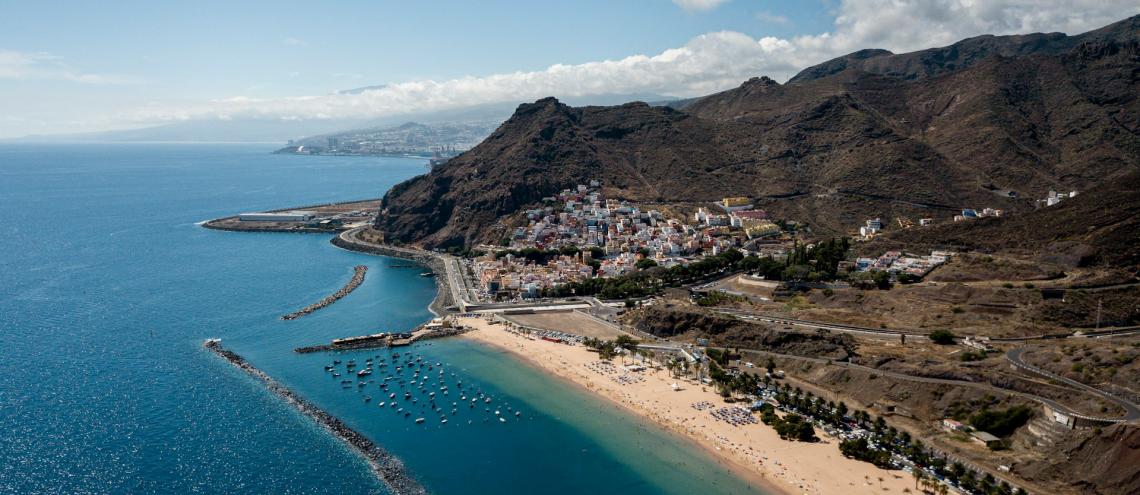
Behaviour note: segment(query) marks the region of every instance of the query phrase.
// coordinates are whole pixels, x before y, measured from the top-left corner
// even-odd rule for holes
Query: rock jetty
[[[360,453],[369,463],[373,471],[394,495],[418,495],[427,493],[424,487],[410,475],[403,464],[399,459],[341,421],[293,392],[249,363],[241,356],[222,347],[219,339],[210,339],[205,342],[205,347],[260,381],[271,391],[295,407],[303,414],[311,418]]]
[[[281,317],[282,320],[292,320],[309,314],[332,304],[346,296],[358,287],[364,280],[368,268],[364,265],[359,265],[354,267],[354,275],[348,283],[335,293],[323,299],[300,310],[288,314]]]

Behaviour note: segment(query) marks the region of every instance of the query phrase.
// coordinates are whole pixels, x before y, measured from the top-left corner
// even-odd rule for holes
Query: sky
[[[425,111],[457,109],[479,104],[532,101],[546,96],[577,97],[601,94],[655,94],[688,98],[731,88],[751,77],[766,75],[782,83],[803,68],[862,48],[885,48],[896,53],[949,44],[969,36],[1055,31],[1076,34],[1140,13],[1137,0],[799,0],[695,0],[391,1],[387,0],[265,1],[0,1],[0,138],[142,127],[189,120],[279,119],[284,120],[376,118]],[[363,87],[376,88],[346,95],[337,91]]]

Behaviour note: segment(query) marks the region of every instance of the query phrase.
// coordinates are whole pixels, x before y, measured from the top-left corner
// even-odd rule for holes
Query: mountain
[[[849,232],[867,217],[903,215],[949,217],[962,208],[995,207],[1017,214],[1027,212],[1050,190],[1084,190],[1140,170],[1140,104],[1136,98],[1140,68],[1140,15],[1082,35],[1044,34],[973,38],[945,47],[898,55],[881,50],[864,50],[808,68],[784,85],[763,77],[750,79],[736,89],[657,107],[641,103],[573,108],[550,97],[522,106],[482,143],[430,173],[398,185],[388,193],[376,224],[392,241],[444,246],[496,241],[510,215],[562,189],[592,179],[602,181],[610,197],[641,201],[706,202],[732,195],[748,196],[777,216],[806,222],[820,235]]]
[[[324,139],[343,133],[348,134],[359,133],[397,126],[409,122],[428,124],[458,124],[489,121],[501,122],[509,116],[519,102],[491,103],[439,110],[406,113],[374,118],[316,118],[310,119],[236,118],[228,119],[203,118],[133,129],[67,134],[30,135],[6,141],[58,142],[63,141],[96,142],[284,142],[289,140]],[[654,101],[661,106],[673,102],[676,98],[651,93],[623,94],[616,93],[575,97],[568,100],[576,104],[609,105],[638,100]],[[356,95],[386,87],[382,85],[336,91],[337,95]]]
[[[408,121],[398,125],[386,124],[314,135],[294,140],[289,147],[277,151],[281,153],[291,153],[326,152],[331,140],[335,140],[339,148],[334,152],[352,154],[428,154],[442,147],[458,150],[467,150],[480,142],[496,128],[511,112],[515,104],[497,103],[427,113],[422,115],[427,119],[426,123]],[[654,100],[656,105],[666,105],[676,100],[670,97],[652,94],[608,94],[579,97],[573,100],[599,104],[623,103],[641,98]],[[353,89],[341,93],[354,94],[384,87],[384,86]]]

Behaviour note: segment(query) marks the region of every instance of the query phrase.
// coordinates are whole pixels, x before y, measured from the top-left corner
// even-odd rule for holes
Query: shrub
[[[956,336],[948,330],[943,329],[939,329],[931,332],[928,337],[933,343],[941,345],[949,345],[954,343]]]
[[[1019,405],[1003,410],[996,410],[984,409],[969,417],[969,424],[977,430],[985,431],[1000,437],[1005,437],[1013,434],[1015,430],[1025,424],[1033,415],[1032,409],[1027,406]]]

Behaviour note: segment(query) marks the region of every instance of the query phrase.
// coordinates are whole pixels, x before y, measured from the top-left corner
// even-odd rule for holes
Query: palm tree
[[[922,469],[915,465],[911,472],[914,478],[915,482],[915,489],[918,490],[920,482],[925,485],[926,481],[926,477]]]

